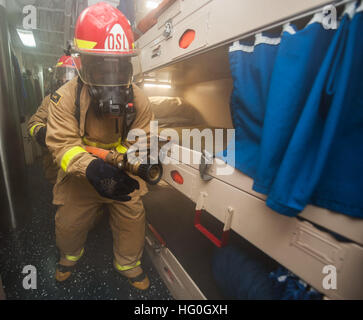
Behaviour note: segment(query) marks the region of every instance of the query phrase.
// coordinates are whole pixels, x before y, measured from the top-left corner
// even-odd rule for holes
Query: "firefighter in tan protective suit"
[[[45,177],[53,184],[55,184],[59,168],[54,161],[52,156],[46,148],[45,140],[48,115],[48,108],[49,106],[51,93],[44,98],[36,113],[28,120],[28,130],[31,136],[34,137],[42,148],[43,158],[43,166],[45,173]],[[60,58],[56,64],[54,77],[51,84],[52,92],[59,88],[77,75],[76,69],[74,65],[73,60],[70,56],[65,55]]]
[[[140,196],[147,192],[145,182],[138,177],[129,175],[86,152],[84,148],[87,145],[108,149],[115,148],[118,152],[125,153],[131,144],[126,138],[128,132],[136,128],[144,130],[148,138],[150,122],[153,118],[148,99],[136,85],[131,84],[132,72],[131,59],[136,56],[130,24],[121,12],[106,3],[99,3],[85,9],[78,18],[75,31],[75,46],[76,52],[73,56],[79,75],[51,95],[46,139],[46,143],[60,168],[54,190],[54,204],[59,205],[55,220],[56,224],[56,242],[60,252],[60,257],[55,276],[57,281],[64,281],[70,276],[76,264],[84,253],[84,246],[88,232],[92,225],[101,205],[106,205],[110,213],[110,223],[113,235],[114,268],[129,280],[130,284],[143,291],[149,287],[149,279],[143,271],[140,261],[143,252],[145,232],[145,211]]]

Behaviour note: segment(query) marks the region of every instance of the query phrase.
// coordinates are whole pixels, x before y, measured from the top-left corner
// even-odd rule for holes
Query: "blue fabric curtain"
[[[334,30],[326,30],[320,22],[314,22],[301,31],[296,31],[296,28],[292,25],[285,26],[277,56],[270,85],[269,95],[267,100],[266,113],[263,130],[263,138],[261,142],[261,156],[258,160],[258,168],[254,186],[254,190],[261,193],[267,194],[271,188],[300,117],[307,98],[312,87],[330,43],[334,34]]]
[[[275,53],[269,56],[272,67],[260,64],[259,69],[253,64],[261,59],[253,51],[248,58],[230,54],[231,68],[234,81],[234,87],[231,100],[231,106],[236,132],[236,167],[254,179],[254,190],[268,195],[266,204],[279,213],[294,217],[309,203],[357,217],[363,217],[363,198],[360,193],[363,188],[363,108],[362,99],[363,49],[362,45],[363,37],[358,33],[362,31],[362,12],[355,8],[355,3],[348,5],[337,30],[326,30],[320,22],[322,17],[316,15],[313,22],[299,32],[292,26],[286,26],[279,46],[275,46]],[[235,59],[245,60],[238,64]],[[240,70],[253,70],[248,73]],[[256,70],[262,70],[259,74]]]
[[[234,86],[231,99],[231,103],[232,117],[236,131],[235,160],[235,167],[254,178],[257,166],[256,160],[258,157],[261,141],[262,129],[270,81],[280,38],[267,34],[258,34],[253,44],[248,42],[236,43],[230,48],[229,58]]]
[[[362,195],[363,187],[363,38],[362,34],[363,28],[363,1],[350,24],[343,55],[338,63],[339,67],[335,76],[331,78],[326,89],[323,114],[334,125],[331,140],[331,144],[323,170],[311,202],[317,205],[353,216],[363,218],[363,199]]]

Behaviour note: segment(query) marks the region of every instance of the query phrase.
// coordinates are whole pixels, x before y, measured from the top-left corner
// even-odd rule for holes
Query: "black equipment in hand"
[[[127,175],[123,170],[119,170],[113,166],[107,163],[101,159],[94,159],[88,166],[86,170],[86,177],[98,192],[101,196],[115,200],[122,201],[128,201],[132,199],[128,194],[132,193],[135,189],[139,189],[139,182]]]

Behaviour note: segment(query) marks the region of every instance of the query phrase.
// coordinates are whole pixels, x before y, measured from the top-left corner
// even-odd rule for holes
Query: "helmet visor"
[[[60,82],[65,83],[70,80],[74,78],[77,75],[76,68],[64,67],[56,67],[55,72],[55,79]]]
[[[118,55],[104,54],[106,55],[85,53],[80,52],[80,53],[75,54],[73,58],[78,72],[81,79],[85,84],[93,86],[118,86],[129,85],[132,80],[133,70],[131,58],[133,57],[129,55]]]

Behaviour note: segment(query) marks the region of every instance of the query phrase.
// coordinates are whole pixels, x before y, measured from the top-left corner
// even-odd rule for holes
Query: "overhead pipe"
[[[67,45],[68,41],[72,39],[71,29],[72,17],[72,12],[74,8],[73,4],[73,0],[65,0],[64,20],[64,35],[63,48],[67,48]]]

